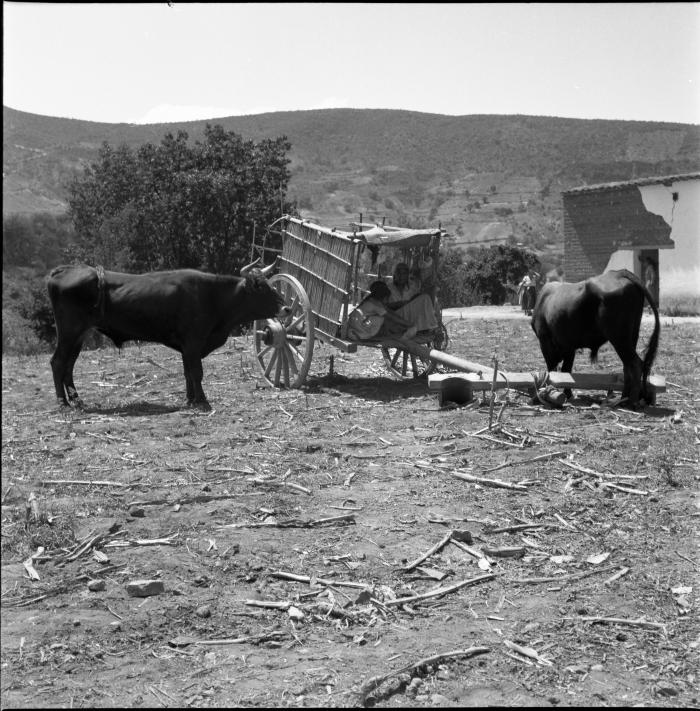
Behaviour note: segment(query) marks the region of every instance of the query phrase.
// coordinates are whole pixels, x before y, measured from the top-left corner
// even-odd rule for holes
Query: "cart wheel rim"
[[[423,359],[419,356],[410,353],[398,347],[392,346],[382,346],[381,348],[385,363],[390,372],[396,377],[403,380],[410,380],[426,376],[434,369],[435,365],[432,361]]]
[[[438,370],[438,363],[409,353],[400,348],[393,346],[382,346],[381,350],[387,367],[392,374],[399,379],[408,380],[427,376]],[[424,344],[430,349],[445,351],[449,342],[449,336],[445,325],[440,322],[434,340]]]
[[[282,318],[255,320],[254,327],[255,336],[254,345],[257,362],[265,382],[273,387],[296,388],[301,387],[305,381],[312,360],[315,335],[314,330],[314,315],[311,309],[309,298],[300,282],[295,278],[286,274],[276,274],[268,280],[270,284],[281,296],[287,312]]]

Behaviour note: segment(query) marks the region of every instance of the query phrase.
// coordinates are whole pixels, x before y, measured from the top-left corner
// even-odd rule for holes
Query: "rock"
[[[470,531],[466,530],[455,530],[452,534],[452,538],[468,545],[472,545],[473,541],[472,535]]]
[[[406,689],[405,693],[412,696],[416,695],[420,687],[423,683],[422,679],[418,677],[413,677],[410,681]]]
[[[441,694],[433,694],[430,698],[431,704],[435,706],[451,706],[452,704],[448,698]]]
[[[127,593],[131,596],[138,597],[146,597],[160,594],[164,592],[164,583],[160,580],[135,580],[126,584]]]
[[[301,621],[306,617],[302,610],[292,605],[288,609],[288,614],[289,618],[295,621]]]
[[[205,618],[209,618],[211,615],[211,610],[208,605],[202,605],[196,609],[195,613],[198,617]]]
[[[668,682],[664,681],[661,681],[656,684],[656,689],[658,693],[664,696],[674,696],[679,693],[677,688]]]
[[[92,592],[97,592],[102,591],[106,588],[106,584],[104,580],[100,579],[92,579],[87,582],[88,591],[89,590]]]

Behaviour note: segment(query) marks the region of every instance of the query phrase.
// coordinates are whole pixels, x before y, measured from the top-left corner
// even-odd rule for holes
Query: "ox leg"
[[[63,383],[65,366],[65,360],[60,353],[60,347],[57,348],[50,360],[53,376],[56,396],[59,407],[68,407],[68,403]]]
[[[622,398],[628,400],[629,404],[634,408],[638,406],[643,386],[642,382],[643,364],[635,349],[637,338],[632,338],[633,334],[624,334],[624,338],[619,337],[619,333],[610,339],[611,344],[622,362],[623,366],[623,385]],[[631,348],[629,343],[635,344]]]
[[[623,371],[624,381],[622,397],[628,399],[629,403],[632,407],[637,407],[642,394],[642,374],[643,368],[641,359],[635,352],[631,358],[623,361]]]
[[[576,353],[576,351],[574,350],[564,355],[561,370],[563,372],[571,373]],[[564,393],[568,399],[571,399],[573,396],[572,390],[568,388],[564,390]]]
[[[56,349],[51,359],[51,364],[56,394],[59,407],[65,407],[72,405],[79,407],[84,407],[73,382],[73,368],[82,347],[82,340],[80,336],[70,339],[59,337]]]
[[[541,348],[546,364],[548,372],[556,371],[559,364],[563,359],[562,372],[571,372],[575,355],[575,352],[566,354],[563,357],[554,346],[541,343]],[[572,390],[567,388],[563,392],[569,400],[573,396]]]
[[[75,364],[82,348],[82,340],[80,340],[71,351],[68,360],[64,376],[64,380],[65,390],[67,394],[69,403],[74,407],[84,409],[84,404],[80,397],[74,384],[74,378],[73,373]]]
[[[183,354],[183,363],[185,375],[186,385],[187,405],[207,411],[211,409],[202,388],[203,370],[201,359],[198,355],[194,356]]]

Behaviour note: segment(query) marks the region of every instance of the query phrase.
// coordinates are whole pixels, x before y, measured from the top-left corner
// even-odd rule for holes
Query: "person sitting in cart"
[[[390,295],[388,306],[393,312],[416,327],[418,331],[430,331],[436,329],[438,325],[434,304],[430,295],[422,292],[421,284],[416,280],[410,278],[410,270],[406,263],[400,262],[395,267],[392,281],[389,285]]]
[[[369,288],[369,295],[363,299],[351,313],[348,320],[348,336],[355,340],[364,340],[385,337],[412,339],[416,334],[417,328],[402,316],[388,308],[388,301],[391,295],[390,289],[384,281],[374,281]]]

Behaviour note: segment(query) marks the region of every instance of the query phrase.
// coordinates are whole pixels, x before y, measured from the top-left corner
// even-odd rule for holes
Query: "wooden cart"
[[[276,387],[297,388],[303,385],[311,365],[314,346],[317,341],[334,347],[346,353],[356,352],[358,345],[380,349],[387,367],[395,377],[406,379],[427,375],[435,369],[436,361],[429,354],[446,348],[447,338],[437,298],[437,276],[440,240],[444,233],[440,228],[417,230],[358,223],[350,225],[352,231],[330,229],[286,214],[267,229],[281,241],[281,249],[271,249],[266,242],[253,246],[267,262],[272,251],[276,257],[277,273],[268,280],[281,294],[288,311],[286,318],[255,321],[255,356],[267,383]],[[409,342],[402,339],[354,340],[348,336],[348,316],[367,293],[370,282],[383,276],[381,267],[399,261],[422,267],[425,284],[434,285],[431,292],[439,326],[433,331],[421,332]]]

